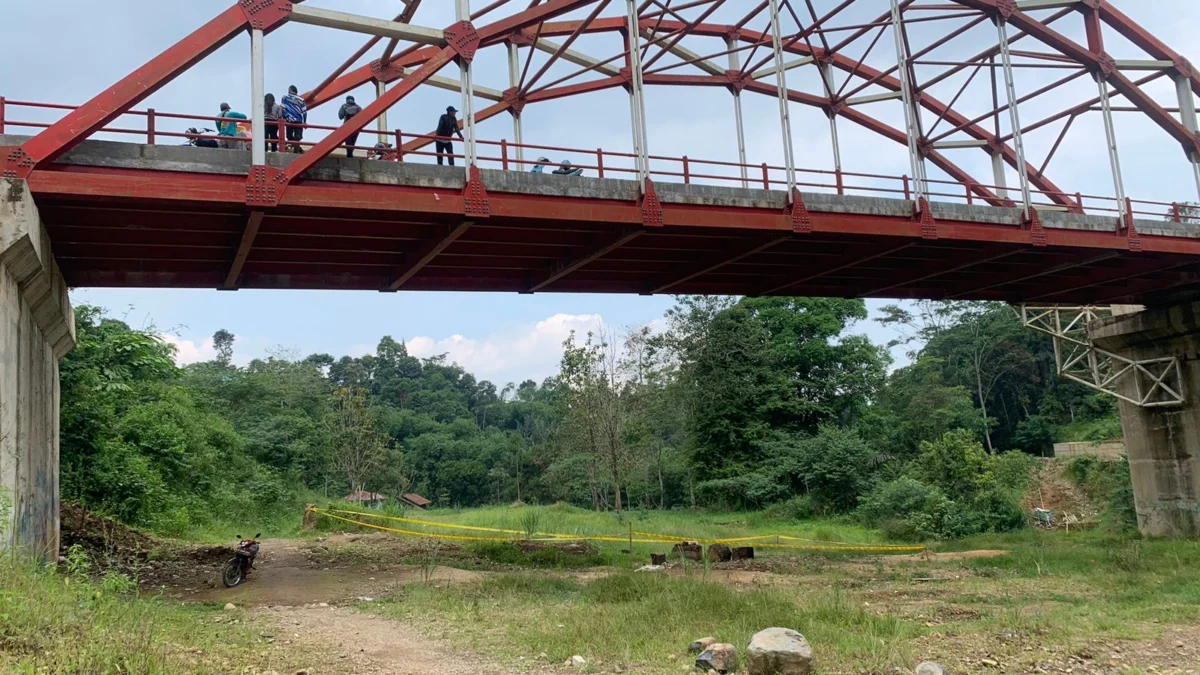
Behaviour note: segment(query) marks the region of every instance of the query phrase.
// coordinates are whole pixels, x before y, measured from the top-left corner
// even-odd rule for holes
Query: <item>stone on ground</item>
[[[761,631],[753,636],[747,649],[747,661],[750,675],[808,675],[814,671],[814,659],[812,649],[805,637],[798,632],[790,629],[774,627]]]
[[[574,655],[569,660],[567,665],[569,665],[577,667],[581,667],[586,664],[586,660],[582,656],[578,655]]]
[[[732,560],[737,561],[741,560],[754,559],[754,547],[736,547],[731,550],[731,554]]]
[[[947,668],[936,662],[930,661],[926,661],[919,664],[916,669],[915,675],[950,675],[950,674]]]
[[[661,565],[645,565],[634,571],[637,572],[660,572],[665,570],[665,567]]]
[[[691,643],[688,648],[689,653],[694,654],[699,654],[706,650],[709,647],[717,642],[714,637],[706,637],[695,640]]]
[[[235,605],[231,603],[227,603],[224,607],[225,612],[226,611],[233,611],[237,609]]]
[[[732,551],[727,545],[721,544],[713,544],[708,547],[708,557],[711,562],[729,562],[732,558]]]
[[[732,644],[717,643],[711,645],[697,657],[695,664],[696,668],[704,672],[715,672],[722,675],[735,672],[737,668],[737,650]]]

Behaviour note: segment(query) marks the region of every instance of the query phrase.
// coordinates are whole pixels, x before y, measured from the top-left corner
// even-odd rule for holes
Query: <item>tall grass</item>
[[[140,597],[132,591],[133,582],[114,573],[98,581],[90,581],[81,575],[88,569],[77,559],[74,566],[79,575],[57,573],[48,569],[19,564],[10,559],[0,560],[0,673],[63,673],[196,674],[217,672],[241,665],[241,657],[248,656],[257,638],[245,624],[212,623],[211,616],[219,610],[213,606],[181,605],[159,597]]]

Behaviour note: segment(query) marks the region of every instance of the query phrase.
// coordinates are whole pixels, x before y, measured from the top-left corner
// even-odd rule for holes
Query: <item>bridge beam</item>
[[[66,285],[52,253],[50,243],[31,193],[24,181],[0,180],[0,276],[0,549],[12,548],[37,559],[57,560],[59,542],[59,360],[75,347],[74,319]]]
[[[1096,346],[1125,358],[1141,361],[1169,356],[1178,356],[1186,401],[1182,406],[1145,407],[1122,401],[1119,405],[1133,485],[1139,528],[1146,536],[1200,537],[1200,362],[1193,357],[1200,349],[1200,301],[1171,307],[1117,314],[1118,307],[1114,307],[1114,316],[1094,322],[1089,326],[1089,337]],[[1137,372],[1117,382],[1123,396],[1148,393],[1145,388],[1154,386],[1154,373]]]

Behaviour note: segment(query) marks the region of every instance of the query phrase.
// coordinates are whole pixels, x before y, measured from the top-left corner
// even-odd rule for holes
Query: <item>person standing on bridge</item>
[[[436,132],[437,138],[436,143],[437,161],[439,165],[443,165],[443,152],[447,155],[450,166],[455,166],[454,151],[452,138],[456,133],[460,140],[465,140],[456,117],[457,111],[453,106],[449,106],[445,114],[440,117]]]
[[[264,104],[266,129],[265,127],[263,136],[266,140],[266,150],[269,152],[279,152],[279,127],[278,122],[282,114],[282,108],[276,101],[274,94],[269,93],[265,95]]]
[[[217,122],[218,133],[221,137],[219,146],[226,149],[244,149],[244,142],[240,140],[234,140],[239,138],[239,132],[237,120],[244,120],[248,119],[246,115],[232,110],[228,103],[221,103],[219,118],[227,121]]]
[[[307,105],[305,100],[299,96],[297,87],[293,85],[288,88],[290,93],[284,97],[281,107],[283,117],[287,124],[286,133],[286,140],[290,143],[289,148],[294,153],[303,154],[304,150],[300,144],[303,138],[304,129],[303,125],[307,123]]]
[[[356,116],[362,112],[362,108],[356,103],[354,96],[347,96],[346,101],[341,107],[339,111],[339,119],[346,123],[348,123]],[[346,142],[348,157],[354,157],[354,147],[356,144],[359,136],[359,132],[355,131],[348,136]]]

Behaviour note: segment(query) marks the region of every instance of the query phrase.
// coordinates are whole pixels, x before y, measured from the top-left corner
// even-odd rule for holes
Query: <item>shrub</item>
[[[765,510],[764,515],[768,518],[782,520],[805,520],[810,519],[816,514],[811,495],[801,495],[772,505]]]
[[[912,541],[953,538],[970,534],[970,526],[958,505],[947,497],[938,487],[929,485],[910,477],[902,477],[894,481],[880,485],[864,496],[858,514],[867,525],[880,527],[888,538]]]
[[[708,506],[746,509],[759,508],[786,498],[789,493],[788,488],[763,473],[749,473],[733,478],[710,480],[698,484],[696,488],[698,499]]]
[[[937,442],[921,442],[919,455],[913,462],[911,472],[913,476],[928,484],[938,486],[944,493],[960,498],[970,499],[976,494],[993,486],[995,481],[993,471],[994,459],[987,453],[971,431],[960,429],[945,433]]]
[[[1102,525],[1108,529],[1120,532],[1136,530],[1138,522],[1129,465],[1127,458],[1107,459],[1092,455],[1078,455],[1067,462],[1066,475],[1092,499],[1102,504]]]
[[[1038,458],[1021,451],[1010,451],[999,455],[993,461],[993,472],[996,484],[1000,487],[1017,491],[1024,491],[1041,462]]]
[[[816,508],[824,512],[845,512],[855,509],[860,497],[870,486],[869,460],[873,454],[870,448],[854,430],[824,425],[816,436],[800,442],[797,448],[806,486]]]
[[[1022,529],[1028,525],[1028,517],[1020,505],[1020,493],[1002,488],[994,488],[979,494],[971,503],[970,515],[974,520],[972,529],[978,532],[1004,532]]]

